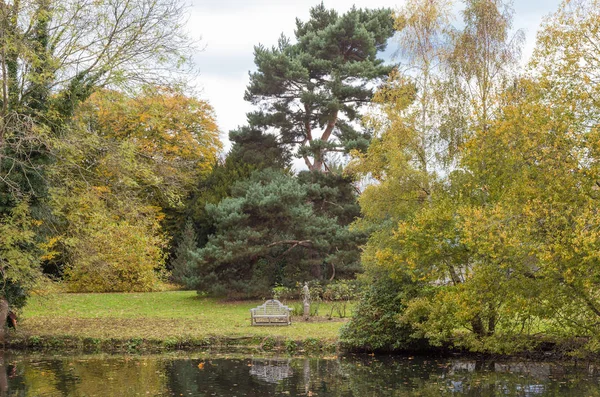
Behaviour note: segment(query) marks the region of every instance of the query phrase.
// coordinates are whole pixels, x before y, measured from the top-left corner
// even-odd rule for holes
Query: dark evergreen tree
[[[360,207],[357,201],[357,192],[350,177],[335,172],[303,171],[297,175],[299,183],[306,187],[307,199],[312,203],[314,213],[318,216],[327,217],[336,221],[340,228],[330,243],[336,248],[328,254],[326,262],[330,267],[327,271],[328,279],[341,278],[351,278],[361,270],[360,261],[360,246],[366,243],[368,235],[365,231],[349,229],[349,225],[360,216]]]
[[[386,78],[391,69],[377,55],[393,32],[393,21],[390,9],[362,10],[354,8],[342,16],[322,5],[312,8],[309,22],[297,21],[294,45],[285,36],[280,39],[278,47],[270,49],[258,45],[255,49],[255,62],[259,70],[251,74],[245,98],[260,107],[259,111],[248,113],[249,126],[232,132],[229,136],[235,143],[222,169],[215,168],[215,176],[221,173],[219,184],[207,190],[208,196],[195,202],[202,236],[209,236],[206,245],[198,251],[200,290],[216,293],[238,293],[248,296],[264,294],[275,283],[290,284],[310,279],[325,280],[341,277],[352,277],[359,269],[359,246],[365,242],[366,234],[348,230],[348,226],[360,213],[351,179],[334,172],[326,157],[329,152],[346,152],[351,149],[366,149],[371,133],[358,128],[361,107],[370,101],[377,83]],[[292,151],[304,159],[309,171],[296,176],[283,172],[254,172],[249,180],[232,184],[240,174],[228,175],[224,170],[286,169]],[[216,205],[219,194],[221,199],[229,196]],[[264,131],[273,131],[276,135],[268,134]]]
[[[282,144],[281,145],[275,135],[264,133],[261,129],[245,126],[229,132],[229,138],[233,145],[226,159],[225,164],[233,168],[240,164],[249,165],[252,170],[259,170],[268,168],[277,169],[285,169],[290,166],[291,156]]]
[[[204,247],[197,251],[199,282],[198,289],[218,295],[226,294],[239,297],[268,296],[271,287],[276,283],[292,285],[299,281],[330,278],[331,272],[330,257],[334,257],[342,240],[346,237],[347,229],[339,224],[335,218],[317,214],[309,197],[309,186],[301,183],[289,173],[269,169],[261,172],[255,172],[248,180],[239,182],[232,188],[232,197],[223,200],[217,205],[207,205],[206,209],[215,225],[215,232]]]
[[[174,282],[188,289],[193,289],[197,283],[197,274],[193,252],[197,249],[196,236],[192,222],[188,218],[182,236],[176,249],[174,258],[171,263],[172,269],[171,277]]]
[[[356,218],[360,216],[360,207],[356,200],[358,192],[353,184],[353,180],[348,176],[341,173],[333,172],[324,173],[316,171],[303,171],[298,174],[298,179],[301,184],[307,185],[309,198],[313,204],[316,213],[320,215],[326,215],[336,218],[339,224],[346,226],[353,222]]]
[[[310,170],[327,171],[326,154],[331,151],[345,152],[351,149],[366,149],[370,138],[369,132],[355,128],[362,106],[370,101],[377,83],[386,78],[391,70],[391,66],[386,66],[382,59],[377,58],[377,52],[385,49],[387,40],[393,35],[393,19],[390,9],[366,10],[354,8],[341,16],[333,10],[327,10],[322,3],[310,10],[310,19],[307,23],[296,19],[295,44],[282,35],[277,46],[269,49],[261,45],[255,47],[255,63],[258,70],[250,74],[250,81],[244,99],[261,106],[261,110],[247,114],[250,125],[262,129],[275,128],[282,143],[291,148],[298,147],[297,156],[302,157]]]
[[[222,200],[231,196],[231,189],[234,184],[250,177],[253,172],[267,168],[283,170],[290,167],[290,155],[272,134],[263,134],[260,130],[248,127],[242,127],[230,132],[230,141],[234,144],[225,160],[217,162],[209,175],[198,183],[198,187],[190,199],[186,208],[186,216],[192,220],[197,236],[197,241],[200,247],[205,245],[209,235],[215,232],[214,224],[208,216],[205,208],[207,204],[217,204]],[[180,242],[181,236],[176,236],[175,241]]]

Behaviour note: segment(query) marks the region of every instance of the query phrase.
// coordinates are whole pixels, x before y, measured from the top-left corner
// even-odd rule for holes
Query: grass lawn
[[[293,340],[304,340],[314,338],[324,342],[333,342],[337,340],[339,329],[346,321],[338,318],[304,322],[301,318],[293,318],[292,326],[264,327],[251,327],[249,309],[263,303],[258,301],[223,302],[212,299],[198,297],[195,291],[169,291],[168,292],[140,293],[69,294],[63,293],[31,297],[20,318],[18,335],[28,338],[68,337],[105,339],[126,339],[139,338],[147,340],[196,340],[213,337],[224,339],[273,337],[278,339]],[[327,305],[321,304],[320,314],[324,315],[328,310]]]

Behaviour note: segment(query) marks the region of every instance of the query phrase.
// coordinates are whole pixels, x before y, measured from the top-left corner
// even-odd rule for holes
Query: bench
[[[292,309],[284,305],[278,300],[273,299],[267,301],[263,304],[255,308],[250,309],[251,313],[251,323],[253,326],[264,325],[291,325],[291,318],[290,313]]]

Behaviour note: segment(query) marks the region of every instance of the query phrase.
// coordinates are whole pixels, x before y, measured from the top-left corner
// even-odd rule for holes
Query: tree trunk
[[[492,336],[494,334],[497,320],[496,312],[492,309],[491,308],[491,312],[489,316],[488,323],[488,327],[487,334],[488,336]]]
[[[4,354],[0,351],[0,396],[5,396],[9,395],[7,394],[9,389],[8,384],[8,376],[6,363],[4,358]]]
[[[480,316],[476,315],[471,321],[471,323],[473,330],[474,334],[479,338],[485,336],[485,328],[482,321]]]
[[[0,298],[0,343],[4,343],[5,342],[6,332],[6,323],[9,311],[9,307],[8,302],[5,297],[1,297],[3,298]]]

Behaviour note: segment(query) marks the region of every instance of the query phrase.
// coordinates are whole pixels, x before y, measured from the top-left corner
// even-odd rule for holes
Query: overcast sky
[[[229,131],[246,122],[245,114],[253,108],[243,100],[245,88],[248,83],[248,71],[254,70],[253,55],[253,47],[259,43],[269,46],[275,45],[281,33],[292,38],[296,17],[307,21],[310,7],[319,4],[318,0],[193,0],[188,24],[191,34],[196,38],[200,38],[205,50],[193,56],[200,73],[196,86],[200,89],[200,97],[209,101],[215,110],[219,127],[222,132],[222,137],[225,141]],[[559,0],[514,0],[515,13],[514,27],[525,31],[527,40],[524,51],[525,56],[529,56],[535,43],[535,35],[543,17],[558,10]],[[327,8],[333,8],[342,14],[354,5],[360,8],[369,8],[390,7],[395,9],[402,5],[403,0],[358,0],[354,1],[334,0],[323,1]],[[387,47],[395,50],[395,44],[391,41]]]

